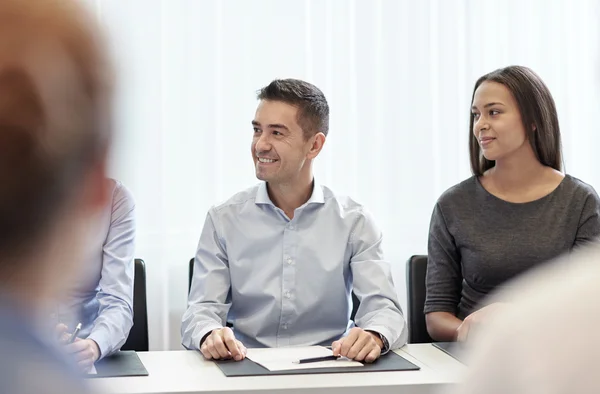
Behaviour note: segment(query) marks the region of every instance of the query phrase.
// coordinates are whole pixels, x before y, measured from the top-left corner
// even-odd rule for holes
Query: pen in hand
[[[331,355],[331,356],[318,357],[312,358],[301,359],[294,363],[300,364],[318,362],[325,361],[336,360],[340,357],[338,356]]]
[[[68,341],[69,344],[73,343],[78,334],[82,327],[82,324],[80,323],[79,322],[75,329]]]

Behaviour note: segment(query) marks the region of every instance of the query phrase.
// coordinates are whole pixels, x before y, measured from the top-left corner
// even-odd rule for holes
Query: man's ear
[[[324,144],[326,140],[326,136],[323,133],[319,132],[311,138],[311,146],[309,151],[307,155],[307,158],[312,159],[316,158],[322,149]]]

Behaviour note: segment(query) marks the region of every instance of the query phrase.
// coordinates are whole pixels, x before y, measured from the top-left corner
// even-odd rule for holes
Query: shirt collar
[[[313,190],[311,195],[308,201],[301,206],[303,207],[310,204],[323,204],[325,203],[323,190],[320,184],[319,185],[313,177]],[[261,182],[258,187],[258,188],[255,200],[255,205],[263,204],[275,206],[268,195],[267,186],[267,182]]]

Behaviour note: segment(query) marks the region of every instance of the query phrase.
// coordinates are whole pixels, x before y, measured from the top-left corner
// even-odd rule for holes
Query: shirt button
[[[284,295],[286,299],[287,297],[287,299],[291,298],[291,293],[288,291],[286,291]]]
[[[289,329],[288,328],[288,325],[287,324],[283,324],[282,328],[285,330]]]
[[[289,225],[288,227],[290,230],[294,230],[294,226],[293,225]]]
[[[293,260],[290,258],[288,258],[287,261],[288,264],[291,265],[293,264]]]

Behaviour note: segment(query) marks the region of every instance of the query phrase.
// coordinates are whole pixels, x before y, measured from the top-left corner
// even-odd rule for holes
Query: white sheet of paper
[[[297,360],[317,357],[332,356],[332,350],[321,346],[310,346],[308,347],[293,347],[271,348],[252,348],[247,350],[247,356],[249,359],[271,371],[277,371],[307,369],[320,368],[349,367],[362,367],[363,363],[342,358],[334,360],[302,364],[298,364]]]
[[[97,374],[97,369],[96,371],[95,365],[92,365],[88,371],[87,374],[95,374],[93,375]]]

